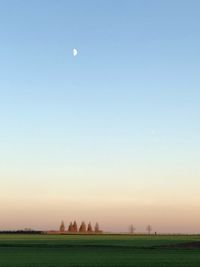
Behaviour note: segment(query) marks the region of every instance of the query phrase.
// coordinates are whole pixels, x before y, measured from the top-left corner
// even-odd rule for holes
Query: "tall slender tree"
[[[101,232],[100,231],[99,225],[96,221],[94,232],[95,230],[95,233]]]
[[[65,232],[65,226],[64,221],[62,221],[60,227],[60,229],[59,229],[61,233]]]
[[[71,221],[68,228],[68,232],[73,232],[73,225]]]
[[[91,232],[89,233],[93,232],[92,226],[90,222],[89,223],[87,228],[87,232]]]
[[[78,230],[77,224],[76,221],[74,221],[73,226],[73,232],[77,232]]]
[[[79,229],[79,232],[83,232],[82,233],[86,232],[86,226],[85,222],[82,222]]]

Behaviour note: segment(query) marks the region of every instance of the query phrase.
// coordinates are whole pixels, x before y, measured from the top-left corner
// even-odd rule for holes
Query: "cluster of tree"
[[[87,226],[85,222],[83,222],[81,223],[79,227],[78,226],[75,220],[73,223],[71,221],[68,227],[68,229],[66,229],[64,222],[65,221],[62,221],[60,226],[59,231],[62,233],[66,232],[73,233],[100,233],[102,232],[99,227],[99,225],[97,222],[94,227],[94,229],[92,226],[90,222],[89,222]]]

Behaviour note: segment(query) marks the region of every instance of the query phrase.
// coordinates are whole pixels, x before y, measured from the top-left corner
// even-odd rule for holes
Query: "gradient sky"
[[[199,14],[200,2],[192,0],[169,0],[105,1],[23,0],[0,0],[0,193],[1,229],[15,229],[29,227],[40,229],[56,229],[63,218],[66,223],[72,220],[98,221],[104,230],[126,231],[132,222],[138,231],[144,231],[147,224],[151,224],[154,230],[159,232],[200,232],[200,122],[200,18]],[[78,55],[74,58],[71,51],[75,46],[78,50]]]

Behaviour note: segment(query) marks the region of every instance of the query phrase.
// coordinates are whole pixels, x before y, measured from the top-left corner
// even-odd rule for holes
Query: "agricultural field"
[[[136,267],[180,267],[188,267],[192,266],[196,267],[200,267],[200,236],[161,236],[117,235],[34,235],[0,234],[0,267],[34,267],[41,266],[62,267],[66,266],[81,267],[102,267],[106,266],[123,267],[135,266]]]

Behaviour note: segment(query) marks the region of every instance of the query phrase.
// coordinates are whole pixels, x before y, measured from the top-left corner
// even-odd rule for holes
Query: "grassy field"
[[[104,266],[129,267],[127,266],[148,267],[166,266],[175,267],[187,267],[189,266],[200,267],[200,236],[139,236],[117,235],[41,235],[0,235],[0,267],[19,267],[54,266],[59,267],[74,266],[87,267]]]

